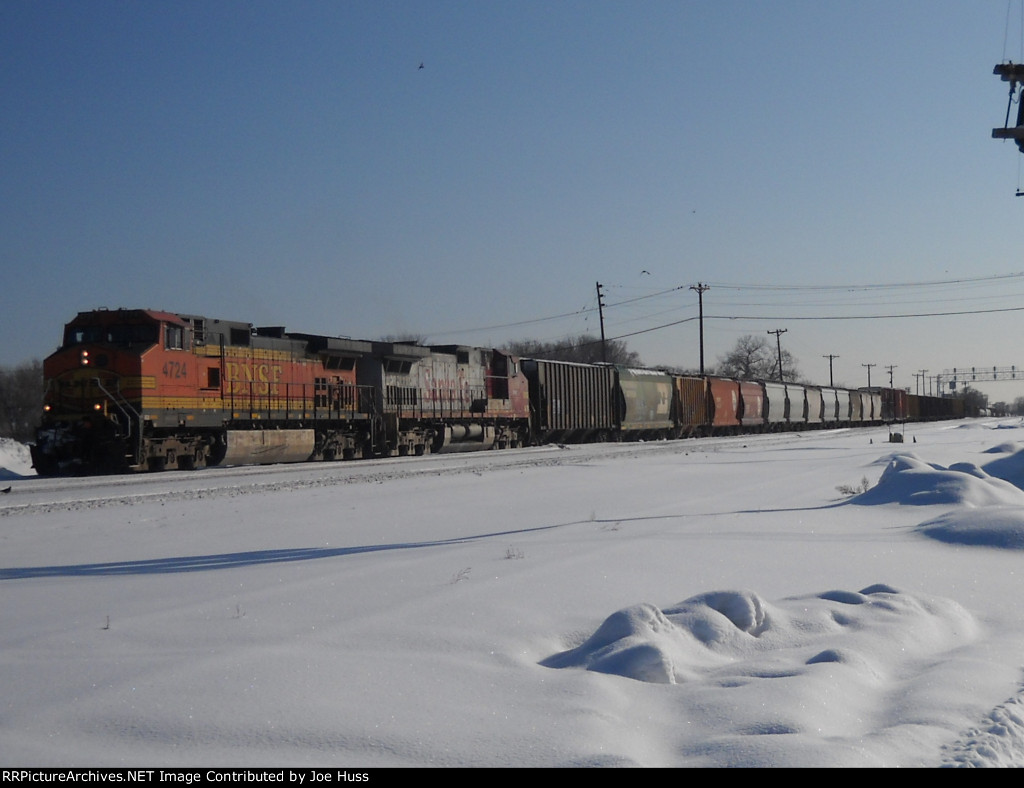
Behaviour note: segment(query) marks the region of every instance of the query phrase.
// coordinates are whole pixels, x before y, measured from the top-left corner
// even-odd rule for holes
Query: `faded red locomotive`
[[[44,362],[44,418],[31,454],[39,474],[120,471],[413,454],[518,446],[529,440],[529,393],[517,359],[499,351],[457,346],[434,347],[289,333],[280,328],[253,328],[250,324],[156,311],[123,309],[82,312],[66,326],[61,347]]]

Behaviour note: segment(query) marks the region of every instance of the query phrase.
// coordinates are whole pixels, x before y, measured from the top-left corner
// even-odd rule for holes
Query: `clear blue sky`
[[[808,378],[827,383],[830,353],[837,383],[855,386],[888,379],[914,389],[916,372],[970,366],[1024,366],[1023,312],[889,319],[825,320],[811,318],[1024,308],[1024,265],[1020,158],[1014,144],[990,139],[1006,113],[1006,85],[991,73],[995,63],[1022,57],[1020,0],[749,0],[452,2],[189,0],[135,2],[0,0],[0,261],[0,365],[48,355],[74,313],[97,307],[148,307],[364,339],[412,332],[433,342],[487,345],[598,332],[595,282],[604,285],[607,336],[623,336],[648,364],[698,365],[697,282],[705,282],[706,357],[710,365],[742,336],[786,328],[782,340]],[[982,389],[998,400],[1022,394],[1003,385]]]

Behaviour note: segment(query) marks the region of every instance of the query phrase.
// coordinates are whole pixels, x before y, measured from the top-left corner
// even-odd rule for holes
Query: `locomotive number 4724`
[[[167,361],[164,365],[162,370],[164,377],[175,379],[185,379],[188,377],[187,372],[187,366],[184,362],[174,361]]]

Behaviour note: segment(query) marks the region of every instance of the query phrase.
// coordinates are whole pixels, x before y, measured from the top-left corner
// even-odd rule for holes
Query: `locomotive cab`
[[[44,395],[42,424],[32,451],[34,465],[40,474],[75,473],[85,470],[115,471],[128,470],[139,465],[143,431],[142,404],[144,389],[152,387],[152,376],[145,375],[146,358],[153,353],[173,352],[179,355],[180,368],[186,367],[180,358],[190,339],[187,324],[175,315],[144,310],[101,310],[80,313],[65,326],[62,345],[44,361],[44,376],[47,383]]]

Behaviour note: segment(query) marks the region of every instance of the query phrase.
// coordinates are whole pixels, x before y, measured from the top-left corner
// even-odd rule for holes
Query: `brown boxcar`
[[[710,431],[707,379],[698,377],[674,376],[676,394],[677,416],[676,420],[680,435],[684,437],[706,434]]]

